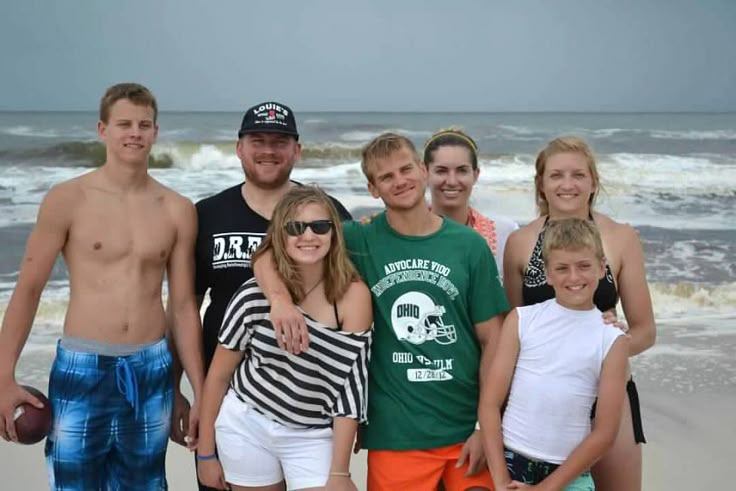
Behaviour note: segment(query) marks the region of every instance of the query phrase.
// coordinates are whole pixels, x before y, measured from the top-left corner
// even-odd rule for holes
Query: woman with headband
[[[541,251],[546,228],[549,221],[575,217],[589,220],[595,223],[601,235],[606,260],[605,273],[596,287],[594,303],[600,311],[614,314],[620,296],[628,328],[617,322],[630,336],[629,356],[637,355],[653,345],[656,334],[651,298],[646,280],[643,253],[637,232],[631,226],[615,222],[611,218],[592,210],[600,187],[599,178],[592,149],[582,140],[575,137],[560,137],[549,142],[536,158],[535,197],[541,216],[509,236],[504,259],[504,284],[511,307],[541,303],[554,297],[554,291],[547,283]],[[645,442],[641,421],[638,396],[634,383],[631,378],[627,385],[628,403],[624,405],[619,432],[613,447],[591,468],[597,491],[635,491],[641,489],[642,464],[641,443]]]
[[[429,176],[428,180],[432,202],[432,209],[436,214],[450,218],[457,222],[468,225],[485,238],[496,260],[500,278],[503,279],[503,262],[504,248],[508,235],[519,227],[512,221],[500,218],[490,219],[471,207],[469,203],[473,187],[478,179],[480,171],[478,164],[478,149],[474,140],[458,128],[441,129],[427,140],[424,150],[424,161],[428,169]]]

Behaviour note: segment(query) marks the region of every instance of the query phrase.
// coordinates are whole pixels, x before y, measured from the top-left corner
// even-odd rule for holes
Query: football
[[[52,411],[50,402],[46,396],[40,391],[33,387],[23,385],[22,387],[37,398],[43,403],[44,407],[40,409],[26,403],[20,405],[15,409],[14,417],[16,432],[18,439],[18,443],[29,445],[37,443],[44,439],[50,431],[52,423]]]

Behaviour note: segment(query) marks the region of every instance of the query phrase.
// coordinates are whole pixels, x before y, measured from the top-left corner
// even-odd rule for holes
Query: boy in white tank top
[[[489,466],[497,491],[512,489],[567,490],[594,490],[594,485],[588,469],[613,445],[621,415],[627,376],[628,340],[622,331],[603,322],[601,312],[593,305],[593,296],[599,280],[605,272],[605,260],[600,237],[594,224],[585,220],[570,218],[550,222],[544,241],[543,254],[548,283],[554,288],[556,298],[539,304],[516,308],[505,320],[498,348],[489,373],[483,379],[479,416]],[[595,425],[591,430],[591,408],[597,403]]]

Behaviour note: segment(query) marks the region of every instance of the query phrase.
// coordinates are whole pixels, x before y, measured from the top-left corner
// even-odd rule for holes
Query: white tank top
[[[561,465],[589,433],[591,428],[591,408],[597,396],[602,364],[612,344],[623,332],[617,328],[603,323],[602,314],[598,309],[583,311],[567,309],[552,299],[542,303],[517,308],[520,350],[502,423],[504,445],[509,449],[531,458]]]

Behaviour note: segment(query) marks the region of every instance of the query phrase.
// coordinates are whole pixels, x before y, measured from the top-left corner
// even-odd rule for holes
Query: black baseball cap
[[[280,133],[290,135],[298,140],[299,136],[293,112],[289,107],[283,104],[275,102],[264,102],[250,108],[245,112],[240,129],[238,133],[239,138],[246,134],[253,133]]]

